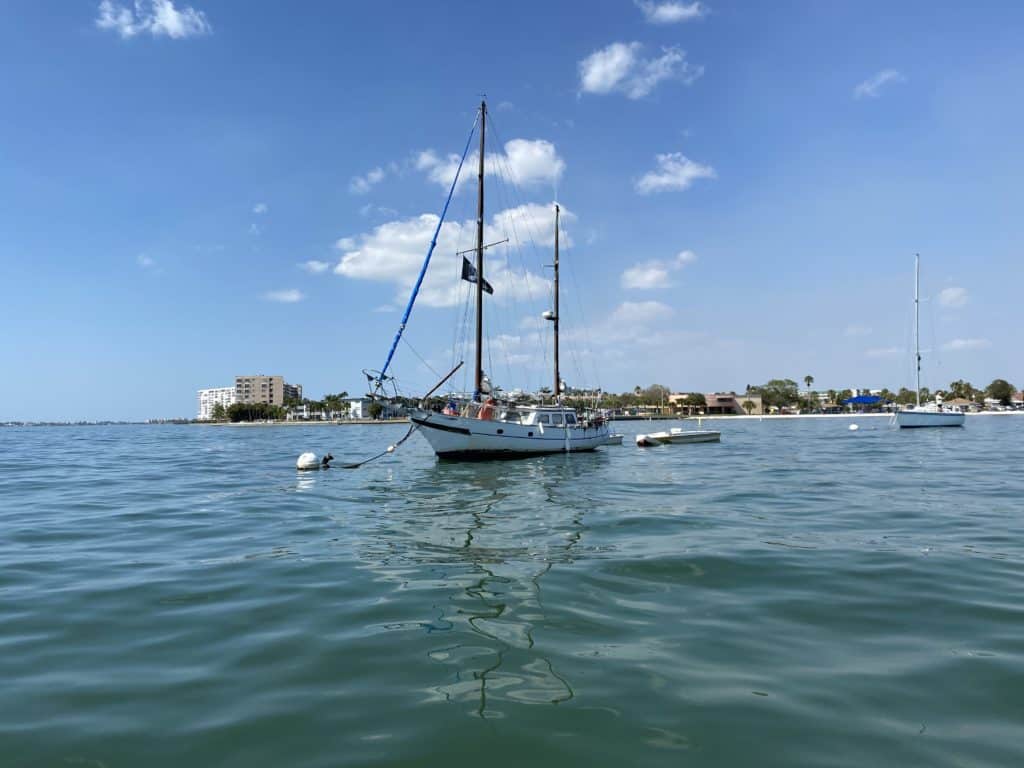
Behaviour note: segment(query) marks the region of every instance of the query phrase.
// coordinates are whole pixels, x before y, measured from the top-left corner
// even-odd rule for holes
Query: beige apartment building
[[[291,385],[286,383],[282,376],[271,376],[257,375],[255,376],[235,376],[235,401],[239,403],[264,403],[280,406],[284,404],[285,398],[302,399],[302,385]]]

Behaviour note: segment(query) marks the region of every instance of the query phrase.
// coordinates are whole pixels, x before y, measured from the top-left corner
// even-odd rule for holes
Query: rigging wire
[[[403,334],[406,327],[416,299],[425,277],[442,226],[457,185],[459,177],[473,137],[480,119],[479,111],[472,126],[444,205],[436,227],[425,259],[411,293],[410,298],[384,364],[381,369],[377,381],[378,388],[382,385],[396,350],[399,341]]]
[[[528,241],[535,256],[540,259],[539,243],[541,242],[532,226],[533,222],[526,204],[514,206],[510,203],[506,207],[511,213],[505,218],[512,230],[516,246],[514,251],[524,275],[523,283],[531,306],[531,318],[540,316],[540,311],[536,310],[537,302],[534,297],[529,273],[524,257],[522,244]],[[550,363],[549,350],[551,343],[551,328],[545,322],[539,334],[542,357],[546,369]],[[510,163],[503,154],[498,154],[498,163],[503,163],[507,173],[507,179],[512,190],[521,200],[525,199]],[[516,213],[521,211],[525,229],[529,230],[526,239],[520,237],[516,222]],[[501,141],[500,132],[495,126],[494,131],[497,140]],[[549,296],[548,305],[552,301]]]
[[[403,337],[402,341],[431,373],[437,377],[440,378],[442,374],[438,373],[420,354],[412,345],[407,338]]]
[[[590,356],[593,366],[596,386],[600,389],[601,385],[596,361],[593,356],[593,346],[591,342],[589,330],[583,308],[582,294],[579,289],[579,285],[573,265],[573,259],[568,260],[570,277],[573,284],[573,291],[575,295],[576,303],[579,308],[581,321],[579,326],[582,330],[585,346],[591,352]],[[550,330],[545,323],[545,342],[543,346],[545,350],[545,362],[547,362],[546,351],[550,345],[548,337]],[[510,176],[517,193],[522,194],[510,167]],[[537,237],[535,232],[530,232],[531,239],[534,244],[541,242]],[[492,123],[492,130],[496,137],[500,141],[498,129]],[[557,179],[554,186],[557,200]],[[578,372],[582,374],[582,369],[577,362]],[[571,348],[570,354],[575,356],[575,349]],[[527,225],[533,223],[527,218]]]

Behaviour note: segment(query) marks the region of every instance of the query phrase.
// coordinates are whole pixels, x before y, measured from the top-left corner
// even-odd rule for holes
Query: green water
[[[293,461],[302,450],[332,451],[339,459],[369,455],[404,433],[404,426],[315,428],[108,427],[0,429],[0,766],[352,766],[371,765],[1016,766],[1024,758],[1024,417],[976,418],[958,430],[890,431],[883,419],[862,419],[856,434],[842,420],[722,421],[723,443],[640,450],[627,442],[593,454],[485,464],[438,463],[417,435],[393,457],[357,470],[297,474]]]

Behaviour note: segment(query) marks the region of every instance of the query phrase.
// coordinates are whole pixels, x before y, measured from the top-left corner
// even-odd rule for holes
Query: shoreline
[[[816,414],[744,415],[735,414],[727,415],[689,416],[683,417],[673,416],[618,419],[614,418],[610,419],[610,423],[642,423],[654,421],[738,420],[777,421],[800,419],[832,419],[891,418],[893,413],[880,413]],[[410,423],[408,418],[398,418],[385,420],[357,419],[330,421],[300,421],[296,420],[247,422],[191,422],[191,426],[230,427],[240,427],[245,428],[268,427],[339,426],[406,424]],[[968,417],[1024,416],[1024,411],[984,411],[975,413],[966,413]]]
[[[230,427],[271,427],[286,426],[290,427],[311,426],[334,426],[409,424],[409,418],[400,418],[396,419],[382,419],[378,420],[368,419],[351,419],[330,421],[316,420],[305,421],[297,420],[264,421],[248,422],[189,422],[193,426]]]

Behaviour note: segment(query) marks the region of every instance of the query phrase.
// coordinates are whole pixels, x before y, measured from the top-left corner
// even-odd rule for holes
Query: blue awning
[[[845,405],[850,404],[857,404],[872,405],[877,404],[883,401],[883,398],[879,396],[867,395],[862,395],[848,398],[841,401],[841,404]]]

